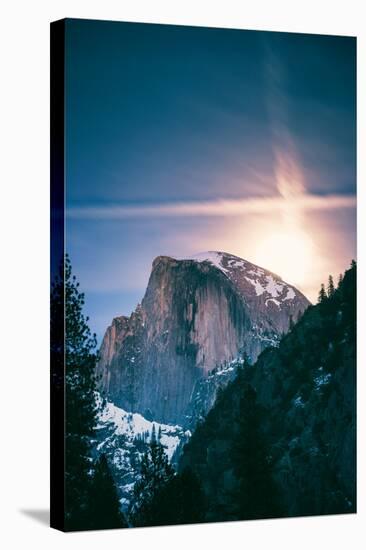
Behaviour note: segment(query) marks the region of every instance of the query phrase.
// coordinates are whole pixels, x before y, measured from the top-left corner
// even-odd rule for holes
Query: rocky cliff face
[[[210,252],[185,259],[178,259],[162,256],[155,259],[146,292],[141,304],[130,317],[116,317],[107,330],[100,351],[100,360],[97,367],[100,388],[110,401],[127,411],[136,412],[160,422],[186,424],[187,413],[195,389],[202,379],[206,379],[214,368],[234,360],[242,350],[254,361],[262,350],[270,344],[276,345],[281,335],[288,330],[291,318],[296,320],[309,305],[308,300],[298,291],[275,275],[244,260],[226,253]]]

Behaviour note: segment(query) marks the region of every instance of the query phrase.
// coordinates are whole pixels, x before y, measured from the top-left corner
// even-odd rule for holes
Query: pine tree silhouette
[[[335,289],[332,275],[329,275],[328,282],[327,292],[327,296],[330,297],[334,295]]]
[[[278,497],[276,487],[272,477],[272,472],[265,440],[261,432],[261,423],[263,419],[263,411],[256,401],[256,393],[252,386],[244,382],[238,417],[238,430],[237,437],[232,450],[232,457],[234,472],[238,480],[238,489],[234,499],[234,507],[238,519],[250,519],[274,517],[279,516]]]
[[[79,290],[79,284],[73,274],[70,259],[66,254],[64,261],[60,267],[60,275],[56,278],[51,291],[51,309],[58,317],[58,321],[51,318],[51,330],[59,330],[60,320],[65,329],[64,340],[65,364],[65,518],[65,530],[80,530],[94,528],[99,528],[93,515],[92,499],[93,489],[94,462],[93,458],[96,453],[93,440],[97,423],[98,406],[95,396],[96,389],[95,368],[97,359],[96,346],[96,335],[91,333],[88,323],[88,319],[83,312],[85,300],[84,294]],[[63,295],[65,308],[63,312]]]
[[[134,492],[133,504],[130,510],[131,523],[135,526],[153,525],[155,512],[153,504],[154,500],[160,492],[174,477],[174,469],[169,462],[168,458],[161,443],[156,438],[155,425],[153,425],[153,430],[149,446],[141,460],[140,467],[140,479],[135,483]]]
[[[318,297],[318,303],[321,303],[325,301],[327,297],[324,284],[322,282]]]
[[[91,495],[91,505],[90,528],[106,529],[110,528],[127,527],[126,521],[120,510],[120,506],[114,480],[111,473],[106,456],[102,454],[96,463],[93,479]]]
[[[94,374],[96,362],[96,336],[92,335],[87,323],[88,319],[83,315],[84,299],[84,294],[79,291],[79,285],[72,273],[70,258],[66,255],[64,265],[64,282],[61,274],[55,285],[51,299],[59,290],[60,285],[64,289],[65,295],[65,443],[66,450],[65,457],[65,525],[68,530],[85,529],[89,527],[90,507],[90,494],[93,468],[91,439],[94,435],[97,407],[95,399],[95,379]]]

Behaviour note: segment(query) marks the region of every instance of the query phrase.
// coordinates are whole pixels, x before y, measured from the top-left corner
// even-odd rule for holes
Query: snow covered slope
[[[97,449],[98,453],[105,453],[113,470],[114,476],[119,489],[122,507],[126,510],[130,502],[135,482],[138,478],[140,461],[150,442],[153,432],[158,436],[169,460],[174,462],[174,455],[179,446],[184,444],[192,434],[178,425],[172,425],[162,424],[148,420],[138,413],[129,413],[111,403],[107,402],[101,411],[96,429],[98,442]]]
[[[161,436],[160,440],[169,459],[172,460],[174,454],[181,440],[190,436],[190,431],[184,431],[182,427],[178,425],[169,425],[147,420],[140,414],[127,412],[112,403],[108,402],[99,418],[98,428],[105,428],[107,424],[112,429],[115,436],[123,436],[132,441],[136,438],[144,438],[148,442],[150,441],[152,432],[155,428],[156,433],[161,432]],[[98,445],[98,450],[102,450],[106,442],[105,440]]]

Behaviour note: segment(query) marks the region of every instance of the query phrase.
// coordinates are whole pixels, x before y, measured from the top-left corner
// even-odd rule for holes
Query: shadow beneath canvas
[[[22,514],[48,527],[50,523],[50,511],[47,509],[22,509],[20,510],[19,510]]]

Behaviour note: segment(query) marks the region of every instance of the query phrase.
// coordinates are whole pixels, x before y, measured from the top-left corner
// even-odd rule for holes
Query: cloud
[[[283,212],[285,200],[288,208],[301,209],[302,211],[311,210],[329,210],[343,208],[352,208],[356,206],[356,197],[352,195],[319,195],[302,193],[292,196],[290,201],[286,201],[283,196],[246,198],[247,199],[219,199],[203,201],[188,201],[142,205],[121,205],[69,207],[66,214],[69,219],[84,220],[117,220],[139,218],[184,217],[221,217],[248,214],[272,214],[276,212]]]
[[[283,225],[282,229],[291,232],[302,229],[303,223],[302,214],[308,211],[327,211],[336,209],[353,208],[357,205],[355,195],[332,194],[326,195],[312,194],[306,181],[296,140],[292,134],[289,113],[289,98],[286,92],[287,68],[276,54],[272,44],[264,44],[264,69],[266,84],[266,101],[270,126],[270,145],[273,155],[272,178],[271,183],[275,185],[277,195],[227,199],[221,198],[209,200],[189,200],[152,203],[72,206],[67,209],[68,219],[100,221],[115,221],[129,219],[202,218],[215,217],[219,218],[249,215],[269,215],[278,214],[282,217]],[[243,185],[248,192],[248,182],[238,180],[237,185]],[[264,177],[257,169],[256,178]],[[258,187],[258,183],[251,182],[250,189],[254,186]],[[221,149],[215,152],[219,154]]]

